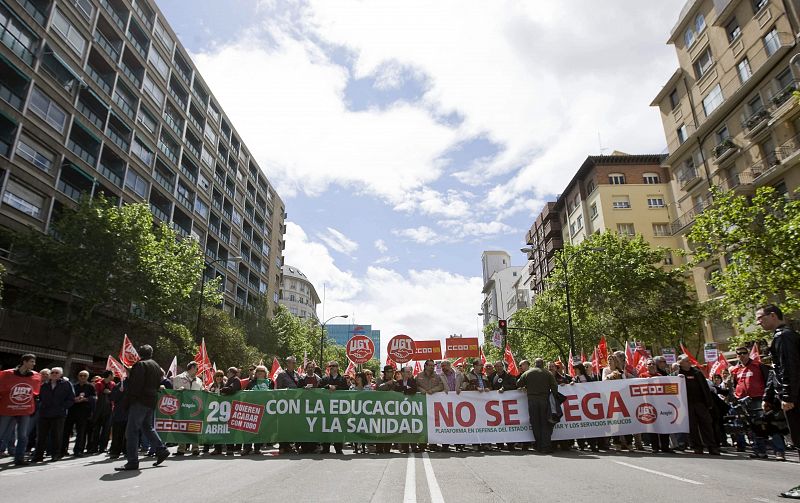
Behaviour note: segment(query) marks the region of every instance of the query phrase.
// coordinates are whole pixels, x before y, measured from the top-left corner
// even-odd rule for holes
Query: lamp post
[[[575,345],[573,321],[571,309],[571,302],[569,285],[568,266],[568,258],[562,249],[562,252],[554,255],[562,266],[564,273],[564,285],[566,300],[566,306],[568,318],[568,330],[570,349],[573,359],[575,359],[577,354]],[[606,249],[599,246],[585,249],[591,251],[603,251]],[[533,252],[534,248],[521,248],[520,251],[527,254]],[[575,256],[578,254],[573,253],[570,258]]]
[[[204,298],[205,270],[203,270],[201,274],[201,283],[200,296],[198,304],[198,310],[195,335],[197,341],[200,339],[201,316]],[[216,263],[228,262],[229,261],[238,262],[242,260],[242,256],[238,256],[225,259],[217,259],[203,265],[214,266],[212,265]]]
[[[319,366],[323,365],[323,352],[325,336],[325,332],[324,332],[326,324],[333,319],[342,318],[346,319],[349,315],[346,314],[334,316],[328,319],[321,323],[320,351],[319,358]],[[319,319],[315,317],[319,323]]]

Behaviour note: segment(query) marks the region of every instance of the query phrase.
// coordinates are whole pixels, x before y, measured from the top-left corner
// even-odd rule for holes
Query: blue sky
[[[543,205],[565,186],[586,156],[600,154],[600,147],[632,153],[660,153],[666,146],[657,111],[647,106],[678,65],[673,48],[665,43],[684,0],[665,0],[657,2],[572,0],[560,2],[376,1],[157,0],[160,7],[234,125],[285,202],[289,216],[285,262],[302,269],[326,298],[323,315],[347,313],[358,323],[373,325],[385,338],[402,332],[418,339],[442,338],[449,334],[475,335],[481,298],[481,251],[507,249],[516,265],[524,265],[524,235]]]

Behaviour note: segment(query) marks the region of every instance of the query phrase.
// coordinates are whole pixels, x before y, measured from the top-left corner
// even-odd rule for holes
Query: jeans
[[[26,450],[28,433],[30,422],[30,416],[27,415],[23,416],[0,416],[0,438],[6,438],[16,425],[16,444],[14,454],[14,458],[16,462],[20,462],[24,461],[24,457]]]
[[[138,466],[138,450],[140,433],[146,438],[151,449],[154,449],[159,452],[167,449],[154,429],[154,409],[139,403],[130,403],[128,414],[128,420],[126,430],[126,452],[127,464],[131,466]]]
[[[783,435],[777,433],[772,435],[771,436],[771,441],[772,447],[775,453],[785,453],[786,447]],[[759,437],[754,437],[754,450],[756,454],[765,455],[767,450],[767,438]]]

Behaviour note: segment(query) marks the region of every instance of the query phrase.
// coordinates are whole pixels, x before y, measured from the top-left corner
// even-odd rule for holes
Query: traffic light
[[[502,334],[502,335],[506,336],[508,332],[507,321],[508,320],[503,319],[499,319],[498,322],[498,326]]]

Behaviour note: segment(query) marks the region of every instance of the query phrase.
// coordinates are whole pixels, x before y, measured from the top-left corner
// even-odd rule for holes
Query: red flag
[[[600,367],[606,367],[608,364],[608,349],[606,341],[604,336],[601,337],[598,347],[598,353],[599,363]]]
[[[348,375],[355,378],[356,368],[352,361],[348,360],[349,362],[348,366],[345,371],[344,375]]]
[[[712,377],[715,375],[721,375],[722,371],[723,370],[729,367],[729,365],[727,361],[724,357],[722,352],[720,350],[717,361],[714,362],[710,369],[709,373]]]
[[[271,369],[268,377],[274,383],[277,377],[278,373],[282,371],[282,369],[278,361],[277,357],[274,357]]]
[[[569,375],[574,378],[576,374],[574,367],[574,361],[572,351],[570,350],[568,363],[567,366]]]
[[[758,364],[761,364],[761,360],[759,352],[759,346],[757,342],[755,342],[751,348],[749,356],[749,358]]]
[[[422,372],[423,369],[422,364],[419,360],[417,360],[414,367],[413,374],[415,376]]]
[[[634,362],[634,354],[628,341],[625,341],[625,347],[626,371],[630,372],[633,368]]]
[[[520,373],[509,345],[506,344],[504,352],[504,359],[507,365],[508,373],[515,377],[519,375]]]
[[[452,364],[453,367],[455,367],[460,364],[464,364],[466,362],[466,358],[462,356],[462,357],[457,358]]]
[[[387,356],[386,365],[388,365],[392,366],[394,370],[398,370],[398,368],[397,364],[391,357]]]
[[[601,368],[598,348],[595,346],[592,356],[591,362],[593,371],[596,376],[600,376],[601,372]]]
[[[198,351],[194,357],[194,361],[198,364],[198,369],[197,374],[201,379],[205,387],[210,386],[213,382],[214,373],[212,364],[208,355],[204,339],[201,340],[201,344],[198,348]]]
[[[122,346],[119,357],[119,361],[127,367],[132,367],[136,362],[140,360],[138,353],[130,340],[125,333]]]
[[[698,366],[699,368],[699,363],[689,350],[684,345],[681,341],[680,344],[680,348],[682,352],[682,353],[687,355],[690,362],[693,366]]]
[[[585,353],[584,353],[582,349],[581,354],[581,363],[585,363],[587,360]]]
[[[483,373],[483,368],[484,368],[487,361],[482,348],[481,346],[480,351],[480,357],[481,361],[482,371]]]
[[[117,377],[121,380],[125,379],[127,373],[124,366],[118,361],[113,357],[109,355],[107,360],[106,369],[112,371],[116,377]]]
[[[638,377],[649,377],[647,366],[647,362],[650,358],[650,354],[645,350],[639,350],[636,352],[639,356],[636,367]]]

